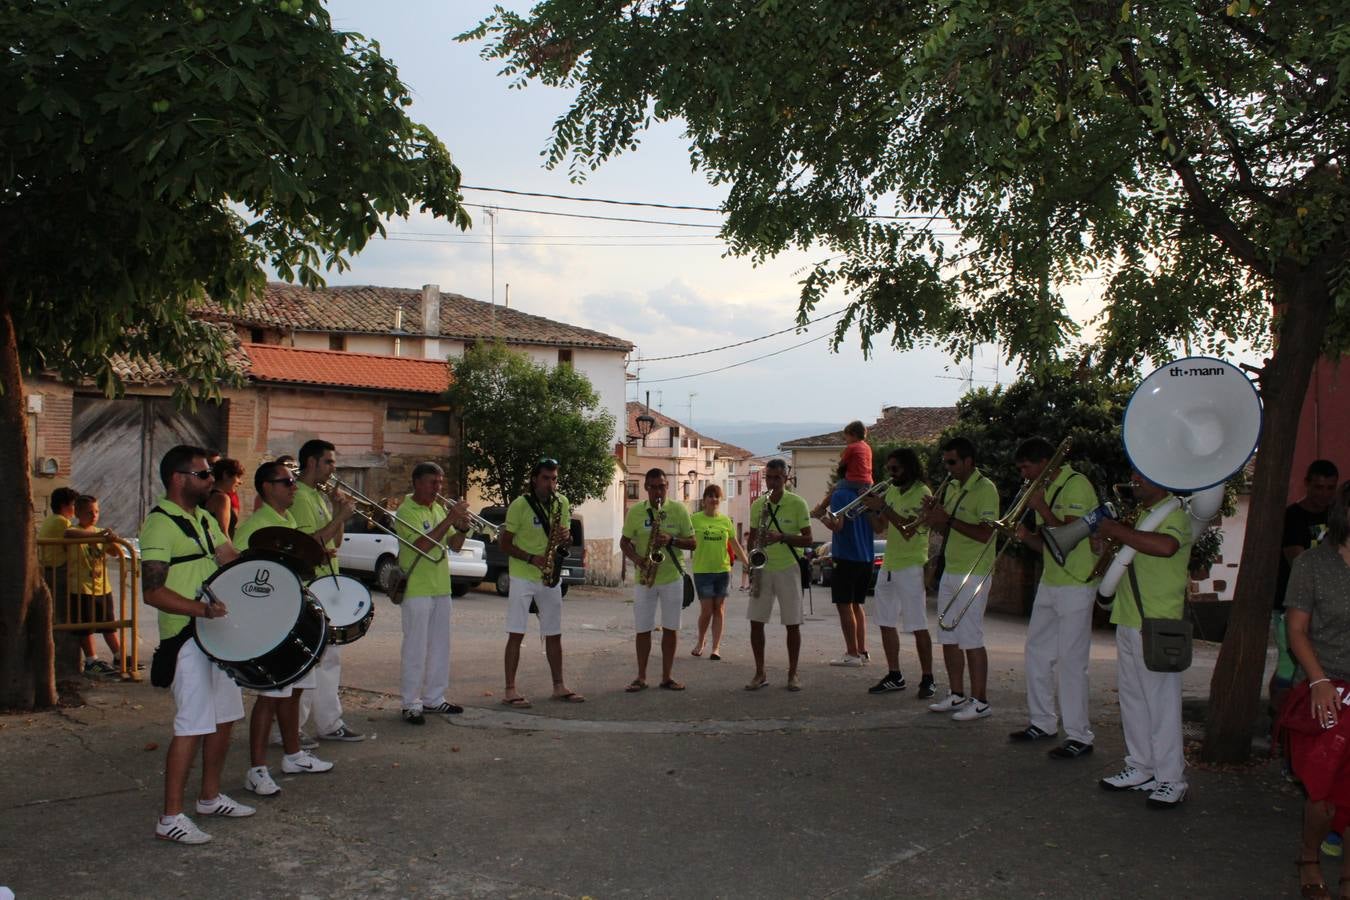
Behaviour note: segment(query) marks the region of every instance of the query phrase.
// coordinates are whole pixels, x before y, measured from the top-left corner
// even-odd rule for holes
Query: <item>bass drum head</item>
[[[1223,483],[1245,464],[1257,446],[1262,428],[1262,407],[1254,385],[1240,369],[1216,358],[1189,357],[1170,362],[1149,375],[1134,392],[1125,413],[1122,427],[1125,449],[1132,465],[1147,479],[1170,491],[1195,492]]]
[[[273,649],[289,636],[299,617],[305,594],[300,579],[283,564],[269,560],[240,560],[225,565],[205,582],[206,587],[227,607],[228,615],[216,619],[196,618],[196,633],[198,642],[209,657],[222,661],[246,661],[260,657]]]
[[[309,583],[308,589],[323,609],[330,624],[339,628],[353,624],[364,618],[374,608],[369,590],[357,580],[348,576],[334,576],[328,575]]]

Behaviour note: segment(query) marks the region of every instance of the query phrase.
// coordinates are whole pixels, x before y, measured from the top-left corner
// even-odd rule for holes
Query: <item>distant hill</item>
[[[777,452],[777,445],[782,442],[804,437],[836,431],[842,428],[843,422],[811,422],[799,423],[777,422],[733,422],[722,420],[705,419],[696,421],[692,426],[701,434],[742,447],[757,455],[769,455]]]

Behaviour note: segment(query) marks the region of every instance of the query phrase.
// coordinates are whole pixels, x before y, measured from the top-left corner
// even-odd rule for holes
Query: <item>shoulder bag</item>
[[[1141,596],[1133,563],[1126,567],[1135,602],[1141,619],[1141,636],[1144,665],[1151,671],[1165,673],[1179,673],[1188,669],[1192,661],[1192,623],[1187,619],[1153,618],[1145,617],[1141,601]]]

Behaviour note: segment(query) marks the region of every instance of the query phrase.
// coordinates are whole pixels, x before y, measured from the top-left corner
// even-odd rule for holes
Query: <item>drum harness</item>
[[[157,687],[167,688],[172,685],[178,655],[182,647],[192,636],[195,631],[195,621],[189,617],[189,623],[176,634],[160,642],[153,654],[151,668],[151,684]],[[189,518],[173,514],[156,505],[151,511],[151,515],[158,513],[172,520],[197,546],[200,552],[192,554],[171,557],[168,563],[170,567],[179,564],[214,556],[214,546],[210,536],[209,522],[204,518],[197,520],[205,539],[205,546]]]

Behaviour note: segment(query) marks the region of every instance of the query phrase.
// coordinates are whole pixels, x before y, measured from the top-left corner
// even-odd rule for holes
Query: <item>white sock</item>
[[[288,761],[295,762],[302,758],[306,755],[306,751],[301,750],[293,754],[285,754],[284,759]]]

